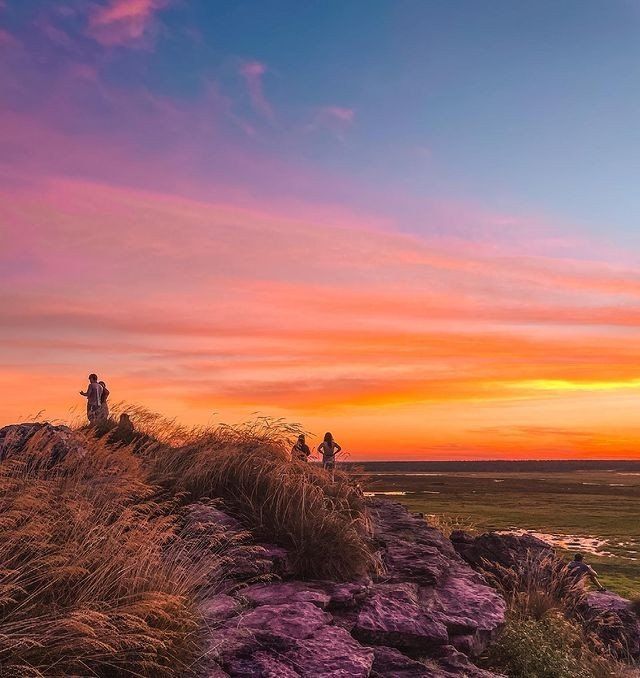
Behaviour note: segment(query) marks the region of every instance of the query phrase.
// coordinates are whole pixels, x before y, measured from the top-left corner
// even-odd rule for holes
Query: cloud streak
[[[96,6],[89,15],[88,26],[89,35],[104,46],[117,46],[139,44],[157,28],[156,14],[169,5],[169,0],[109,0],[107,4]]]
[[[267,99],[264,90],[263,78],[268,71],[268,67],[264,63],[257,61],[249,61],[242,64],[239,71],[246,85],[249,96],[253,107],[255,111],[271,123],[275,123],[275,114],[271,105]]]

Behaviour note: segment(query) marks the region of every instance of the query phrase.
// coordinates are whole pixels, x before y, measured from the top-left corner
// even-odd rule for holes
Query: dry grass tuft
[[[379,567],[374,552],[367,539],[370,529],[362,493],[346,474],[338,472],[333,483],[325,471],[313,465],[290,461],[290,439],[298,433],[298,429],[270,419],[261,419],[238,427],[223,426],[199,432],[185,446],[157,448],[148,456],[153,480],[178,495],[185,495],[192,499],[223,497],[253,530],[262,538],[282,544],[290,549],[293,568],[298,576],[343,580],[364,575]]]
[[[586,596],[584,587],[572,577],[563,562],[553,554],[540,554],[530,551],[526,558],[519,564],[518,569],[505,568],[495,563],[487,563],[485,575],[492,584],[503,594],[510,608],[519,614],[541,620],[549,611],[560,610],[570,614],[575,614]]]
[[[216,556],[202,551],[197,543],[186,544],[177,538],[178,518],[171,513],[172,506],[155,501],[155,490],[146,480],[140,461],[126,447],[115,453],[99,441],[88,438],[84,442],[85,455],[70,455],[52,469],[13,459],[0,464],[0,664],[7,675],[34,676],[93,675],[100,676],[139,675],[170,676],[183,675],[198,651],[198,617],[195,606],[196,593],[216,571]],[[51,455],[36,435],[25,452],[25,459]]]
[[[444,513],[445,514],[430,514],[426,516],[426,520],[429,526],[437,529],[449,538],[454,531],[460,530],[472,534],[478,533],[478,529],[476,524],[470,516]]]

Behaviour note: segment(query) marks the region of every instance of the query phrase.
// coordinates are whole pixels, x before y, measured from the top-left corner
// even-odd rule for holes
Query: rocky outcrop
[[[579,610],[587,629],[598,637],[609,649],[616,656],[623,659],[630,657],[637,660],[640,656],[640,620],[630,601],[612,592],[604,591],[594,591],[588,593]]]
[[[33,467],[50,467],[62,461],[70,455],[83,456],[86,451],[82,440],[69,428],[65,426],[57,426],[47,423],[24,423],[4,427],[0,429],[0,461],[14,458],[19,459]]]
[[[525,564],[543,558],[550,573],[564,569],[565,562],[550,545],[528,534],[503,534],[492,532],[474,537],[463,532],[453,532],[450,538],[456,551],[473,567],[484,572],[496,572],[498,568],[514,571],[521,570]],[[585,629],[604,645],[610,654],[623,660],[640,658],[640,621],[631,601],[611,592],[605,591],[586,591],[577,604],[571,604],[572,613]]]
[[[241,676],[284,678],[302,676],[346,678],[402,676],[489,678],[495,675],[477,668],[471,660],[491,641],[504,621],[505,602],[456,552],[449,540],[400,505],[386,500],[372,500],[369,507],[374,532],[372,537],[385,571],[374,579],[346,582],[293,580],[286,550],[274,544],[261,544],[249,539],[243,524],[213,503],[197,503],[183,508],[180,537],[223,550],[225,580],[219,585],[220,570],[211,573],[217,587],[213,592],[203,585],[200,607],[204,653],[198,670],[201,678]],[[45,424],[28,424],[0,429],[0,458],[23,458],[38,435],[46,439],[36,447],[48,451],[37,463],[55,464],[70,454],[84,454],[82,440],[69,429]]]
[[[532,554],[538,556],[555,554],[552,546],[528,533],[518,535],[514,534],[491,532],[474,537],[462,531],[455,531],[451,534],[450,539],[456,552],[469,564],[476,569],[490,569],[496,564],[504,568],[515,569]]]
[[[475,667],[470,659],[484,649],[504,621],[504,600],[456,554],[449,540],[398,504],[383,500],[371,501],[370,509],[376,543],[386,572],[376,579],[353,582],[303,581],[288,579],[276,565],[270,569],[271,574],[280,573],[277,581],[261,581],[241,586],[237,578],[225,593],[220,593],[202,603],[202,612],[207,624],[207,665],[202,667],[201,676],[333,676],[337,677],[404,676],[489,678],[495,675]],[[242,525],[219,510],[202,505],[192,507],[201,524],[207,520],[224,522],[226,530],[242,530]]]

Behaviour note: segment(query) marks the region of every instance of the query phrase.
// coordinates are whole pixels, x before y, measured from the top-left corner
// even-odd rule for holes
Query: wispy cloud
[[[89,17],[89,33],[96,40],[106,46],[127,45],[139,43],[157,28],[156,17],[157,12],[166,7],[170,0],[109,0],[108,4],[98,6],[92,11]]]
[[[249,95],[252,105],[256,111],[272,123],[275,119],[275,115],[273,109],[264,92],[263,76],[268,72],[268,67],[264,63],[257,61],[250,61],[242,64],[240,68],[240,73],[246,84]]]
[[[311,122],[305,127],[309,132],[321,130],[327,131],[339,139],[344,140],[346,132],[354,123],[356,116],[355,110],[351,108],[336,106],[324,106],[316,111]]]

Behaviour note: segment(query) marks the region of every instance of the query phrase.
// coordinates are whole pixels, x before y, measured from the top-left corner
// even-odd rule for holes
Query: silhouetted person
[[[110,394],[109,390],[108,390],[104,381],[98,381],[99,384],[102,388],[100,409],[99,416],[99,421],[106,421],[109,417],[109,409],[107,401]]]
[[[306,443],[304,434],[300,434],[297,440],[292,449],[291,456],[292,454],[292,460],[307,461],[311,453],[309,446]]]
[[[599,581],[595,571],[591,566],[584,562],[582,553],[576,553],[573,561],[569,562],[567,566],[570,575],[577,581],[582,581],[586,578],[590,579],[600,592],[606,590]]]
[[[98,383],[98,379],[97,375],[93,373],[89,375],[89,384],[86,391],[81,391],[79,394],[87,398],[87,418],[91,424],[95,423],[99,420],[100,414],[102,390],[102,386]]]
[[[126,412],[123,412],[120,416],[118,424],[109,434],[108,441],[112,444],[118,444],[129,445],[141,436],[137,434],[133,423]]]
[[[318,451],[322,453],[322,462],[323,468],[331,472],[332,478],[333,479],[335,475],[335,467],[336,455],[340,452],[342,448],[334,439],[331,433],[326,432],[323,441],[318,447]]]

